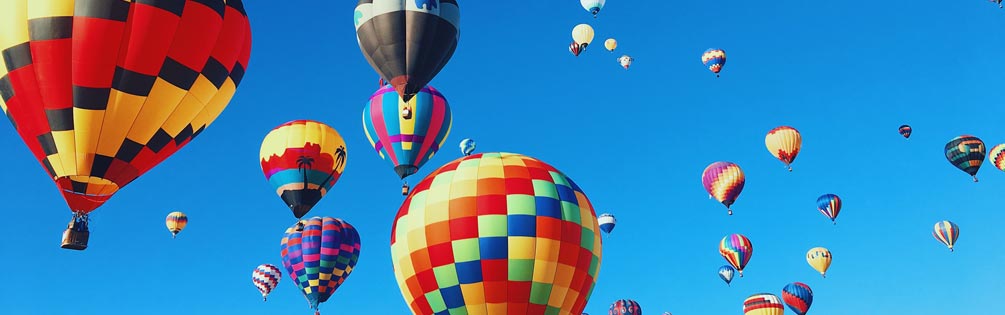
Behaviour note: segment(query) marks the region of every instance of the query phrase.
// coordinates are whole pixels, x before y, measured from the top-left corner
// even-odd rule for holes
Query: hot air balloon
[[[282,277],[282,273],[276,266],[269,264],[262,264],[253,271],[252,278],[253,283],[262,295],[263,301],[267,301],[267,296],[279,283]]]
[[[570,44],[569,49],[569,51],[577,57],[579,56],[582,51],[582,50],[581,46],[574,41]]]
[[[358,261],[361,245],[359,236],[355,228],[343,220],[329,217],[314,217],[299,222],[287,229],[281,243],[281,254],[283,264],[294,284],[301,289],[311,308],[317,311],[320,303],[327,301],[331,296],[345,281]]]
[[[791,163],[796,159],[801,147],[801,135],[797,130],[789,126],[780,126],[769,131],[765,138],[765,145],[770,153],[779,160],[783,162],[790,172],[792,171]]]
[[[809,250],[806,255],[806,260],[809,265],[820,273],[822,277],[826,278],[826,271],[828,270],[832,260],[832,255],[830,251],[826,248],[822,247],[816,247]]]
[[[754,294],[745,299],[743,306],[744,315],[784,315],[784,307],[781,300],[775,295],[768,293],[757,293],[759,294]]]
[[[904,124],[906,125],[902,125],[898,128],[898,132],[906,139],[908,139],[913,131],[911,126]]]
[[[706,191],[717,200],[727,207],[729,216],[732,214],[731,206],[739,195],[743,188],[745,183],[745,176],[739,166],[733,163],[720,161],[711,164],[703,171],[702,178],[703,185]]]
[[[622,67],[627,70],[630,66],[633,61],[633,58],[628,55],[624,55],[620,57],[619,56],[618,61]]]
[[[1003,7],[1002,2],[1002,0],[988,0],[993,3],[998,2],[996,3],[1000,6],[998,7],[1001,8]]]
[[[709,70],[716,74],[716,77],[719,77],[719,73],[724,65],[726,61],[726,55],[724,50],[720,49],[710,48],[703,53],[701,59],[703,64],[709,68]]]
[[[996,168],[1000,170],[1005,171],[1005,143],[996,145],[989,151],[988,158]]]
[[[166,224],[167,228],[172,234],[172,238],[175,238],[177,234],[185,228],[187,224],[188,220],[187,216],[182,212],[176,212],[170,212],[166,218]]]
[[[347,157],[346,144],[341,135],[333,128],[323,123],[310,120],[296,120],[282,124],[268,133],[261,144],[260,155],[261,168],[267,180],[293,213],[298,220],[308,213],[331,189],[340,178],[344,170]]]
[[[614,38],[609,38],[605,40],[604,44],[606,49],[612,52],[616,49],[618,43],[617,42]]]
[[[798,315],[805,315],[808,311],[813,301],[813,292],[809,286],[800,282],[794,282],[785,286],[782,291],[782,298],[784,302],[792,311]]]
[[[240,0],[178,0],[167,6],[145,1],[79,1],[33,0],[4,2],[0,8],[0,46],[3,56],[0,66],[0,105],[18,133],[65,198],[74,216],[64,234],[62,248],[84,250],[89,242],[88,215],[120,190],[179,150],[204,131],[226,107],[245,73],[251,49],[250,23]],[[179,189],[167,188],[172,193],[182,193]]]
[[[616,223],[616,219],[613,215],[608,213],[603,213],[598,218],[599,226],[602,231],[609,234],[615,227]]]
[[[752,244],[748,238],[740,234],[730,234],[722,239],[719,246],[719,251],[722,256],[732,267],[736,269],[741,277],[743,277],[743,271],[752,256],[753,248]]]
[[[954,251],[954,246],[959,236],[960,231],[958,225],[950,221],[942,221],[935,224],[933,232],[933,236],[939,241],[947,246],[951,250],[949,251]]]
[[[364,131],[368,139],[381,158],[391,162],[396,173],[403,181],[402,194],[406,195],[409,189],[405,178],[415,173],[435,154],[445,141],[452,125],[452,116],[449,105],[443,95],[431,86],[424,87],[417,95],[407,102],[400,99],[392,86],[385,86],[371,96],[363,111],[363,119]],[[398,115],[400,111],[408,114]]]
[[[534,158],[512,153],[478,153],[449,162],[419,182],[402,204],[393,224],[391,239],[391,256],[396,279],[406,303],[414,315],[451,314],[582,314],[592,292],[602,259],[601,232],[592,205],[580,187],[557,169]]]
[[[461,141],[459,146],[463,155],[466,156],[472,154],[475,149],[476,145],[475,141],[471,139],[466,138]]]
[[[640,304],[633,300],[627,299],[621,299],[623,300],[618,300],[611,304],[608,315],[642,315],[642,310]]]
[[[972,135],[963,135],[955,138],[948,142],[945,147],[945,154],[948,161],[957,168],[965,172],[973,177],[974,182],[978,182],[976,174],[985,158],[985,146],[982,140]]]
[[[718,273],[719,277],[729,285],[734,276],[735,269],[732,266],[728,265],[723,265],[718,269]]]
[[[586,24],[579,24],[575,26],[572,32],[572,37],[575,43],[579,45],[581,50],[585,50],[592,41],[594,37],[594,29],[590,25]]]
[[[460,19],[459,7],[456,0],[359,0],[354,12],[354,21],[358,43],[363,54],[374,70],[391,84],[404,101],[409,101],[435,77],[451,58],[458,44]]]
[[[605,4],[606,0],[581,0],[581,4],[583,8],[589,12],[596,18],[598,13],[599,13]]]
[[[817,200],[817,207],[820,212],[832,220],[832,221],[836,226],[836,218],[841,210],[842,204],[842,200],[837,195],[831,194],[826,194],[821,196]]]

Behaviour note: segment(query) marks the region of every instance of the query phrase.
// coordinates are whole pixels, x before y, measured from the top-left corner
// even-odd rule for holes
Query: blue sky
[[[1005,11],[986,1],[812,1],[736,2],[714,6],[700,1],[611,1],[595,20],[575,1],[461,2],[461,42],[451,61],[432,83],[450,102],[455,120],[445,148],[411,182],[461,155],[455,144],[466,136],[478,140],[478,152],[507,151],[534,156],[562,170],[584,189],[599,212],[613,212],[620,223],[605,243],[600,278],[586,312],[603,315],[613,300],[631,297],[649,314],[740,314],[743,298],[758,291],[779,294],[785,283],[807,282],[816,294],[810,314],[976,314],[995,307],[1005,292],[1005,280],[993,265],[1005,259],[999,244],[1003,236],[1000,197],[1005,175],[986,162],[976,183],[944,160],[943,144],[958,134],[976,134],[990,147],[1005,140],[1001,124],[1005,61],[998,57],[1005,46]],[[389,242],[391,223],[402,200],[394,171],[371,148],[362,130],[360,113],[378,78],[357,48],[352,21],[353,1],[327,1],[307,5],[278,1],[248,1],[254,44],[248,73],[228,109],[196,141],[121,191],[93,215],[90,248],[83,252],[59,249],[60,234],[71,215],[54,186],[9,125],[0,126],[0,142],[10,149],[0,157],[8,189],[0,190],[6,215],[0,222],[0,270],[5,270],[0,293],[0,309],[5,314],[309,314],[308,305],[286,275],[265,304],[249,280],[252,269],[263,262],[280,265],[279,240],[293,217],[264,179],[257,160],[261,139],[275,126],[293,119],[318,119],[336,128],[347,139],[348,167],[332,192],[309,214],[341,217],[360,229],[363,250],[356,270],[321,310],[324,315],[364,310],[371,314],[409,314],[390,269]],[[720,159],[739,163],[748,179],[731,216],[702,190],[700,175],[705,166]],[[756,247],[744,275],[727,288],[714,271],[725,262],[716,251],[719,240],[728,233],[743,233]],[[764,149],[764,133],[778,125],[791,125],[801,131],[805,144],[790,173]],[[573,25],[590,22],[597,32],[593,46],[576,59],[567,50]],[[933,223],[946,218],[958,223],[962,232],[954,254],[930,236]],[[826,246],[836,256],[825,280],[805,263],[805,251],[814,246]],[[836,227],[815,209],[815,198],[824,193],[839,194],[845,202]],[[700,53],[710,47],[725,48],[729,58],[719,80],[700,63]],[[175,240],[164,227],[164,216],[175,209],[188,213],[191,223]],[[624,52],[636,58],[631,70],[622,70],[615,59]],[[613,54],[601,49],[604,38],[617,37],[620,48]],[[904,122],[915,127],[911,140],[902,139],[895,129]]]

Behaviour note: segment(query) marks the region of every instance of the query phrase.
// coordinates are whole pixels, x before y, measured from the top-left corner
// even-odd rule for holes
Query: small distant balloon
[[[731,206],[738,197],[744,186],[745,182],[745,176],[739,166],[731,162],[722,161],[715,162],[706,167],[702,175],[702,183],[707,192],[726,207],[730,216],[732,213]]]
[[[751,241],[743,235],[739,234],[732,234],[724,237],[720,242],[719,251],[721,255],[732,267],[736,269],[741,277],[743,277],[743,271],[752,256],[753,248]]]
[[[621,299],[623,300],[618,300],[613,303],[612,304],[609,310],[609,315],[642,315],[642,311],[641,307],[639,303],[633,300],[627,299]]]
[[[988,158],[996,168],[1000,170],[1005,171],[1005,144],[998,144],[993,147],[989,152]]]
[[[269,264],[262,264],[253,271],[252,279],[253,283],[262,295],[263,301],[267,301],[267,296],[279,283],[282,277],[282,273],[276,266]]]
[[[606,233],[610,233],[615,228],[616,222],[616,218],[612,214],[604,213],[598,216],[598,221],[600,229]]]
[[[589,12],[596,18],[598,14],[602,9],[605,4],[606,0],[581,0],[581,4],[583,8]]]
[[[954,166],[973,177],[974,182],[978,182],[976,175],[985,158],[985,146],[983,140],[971,135],[961,135],[949,141],[945,146],[945,154],[948,161]]]
[[[794,282],[785,286],[782,291],[782,297],[784,302],[792,311],[798,315],[805,315],[808,311],[813,301],[813,293],[810,287],[804,283],[798,282]]]
[[[461,151],[464,156],[468,156],[472,154],[475,149],[476,145],[475,141],[471,139],[467,138],[461,141],[459,145]]]
[[[792,171],[791,163],[795,160],[801,148],[801,134],[795,128],[788,126],[780,126],[769,131],[765,138],[765,145],[770,153],[779,160],[783,162],[790,172]]]
[[[167,228],[172,234],[172,238],[175,238],[177,234],[185,228],[187,224],[188,220],[187,215],[182,212],[176,212],[170,212],[166,218],[166,224]]]
[[[702,63],[711,71],[716,74],[716,77],[719,77],[719,74],[723,67],[726,61],[726,55],[724,50],[715,48],[710,48],[703,53],[701,57]]]
[[[832,194],[826,194],[821,196],[817,200],[817,207],[819,211],[830,219],[836,224],[836,219],[841,209],[842,205],[842,201],[840,197],[836,195]]]
[[[950,221],[946,220],[947,221],[942,221],[935,224],[933,232],[933,236],[939,241],[948,247],[950,251],[954,251],[954,246],[959,236],[960,231],[958,225]]]
[[[578,57],[582,51],[582,47],[579,44],[574,41],[570,44],[569,49],[569,50],[573,55]]]
[[[904,124],[906,125],[902,125],[898,128],[898,132],[906,139],[908,139],[911,135],[912,131],[912,127],[911,126]]]
[[[624,55],[620,57],[619,56],[618,61],[623,68],[627,70],[630,66],[633,61],[633,58],[628,55]]]
[[[831,264],[832,259],[832,255],[830,251],[826,248],[822,247],[816,247],[809,250],[806,255],[806,259],[808,264],[813,268],[820,273],[822,277],[826,277],[826,272]]]
[[[617,42],[614,38],[608,38],[604,43],[606,49],[612,52],[616,49],[618,43]]]
[[[719,277],[725,282],[729,285],[734,276],[735,270],[732,266],[728,265],[724,265],[720,267],[719,266],[718,273]]]

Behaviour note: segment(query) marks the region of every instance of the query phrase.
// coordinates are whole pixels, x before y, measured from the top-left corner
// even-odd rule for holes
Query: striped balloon
[[[822,247],[816,247],[811,249],[807,252],[806,257],[807,262],[810,266],[816,270],[825,278],[826,276],[826,272],[831,264],[832,259],[832,255],[830,251],[826,248]]]
[[[359,236],[355,228],[343,220],[329,217],[315,217],[301,221],[287,229],[281,243],[282,262],[292,280],[302,291],[312,309],[317,310],[320,303],[327,301],[330,297],[347,278],[358,261],[361,245]]]
[[[616,219],[613,215],[608,213],[604,213],[599,216],[598,219],[599,226],[602,231],[609,234],[615,227],[616,223]]]
[[[186,227],[188,220],[187,215],[182,212],[176,212],[170,212],[166,218],[166,225],[168,229],[172,234],[172,238],[175,238],[178,233]]]
[[[731,234],[723,238],[720,243],[719,251],[723,258],[725,258],[728,263],[738,271],[740,277],[743,277],[743,271],[752,256],[753,250],[753,246],[749,239],[743,235],[739,234]]]
[[[992,163],[995,167],[1005,172],[1005,144],[998,144],[993,147],[989,152],[988,158]]]
[[[718,269],[718,273],[719,277],[729,285],[734,276],[735,269],[732,266],[728,265],[723,265]]]
[[[944,244],[952,251],[954,250],[954,246],[959,236],[960,231],[958,226],[954,223],[950,221],[942,221],[935,224],[933,232],[933,236],[939,241]]]
[[[842,200],[837,195],[831,194],[826,194],[821,196],[817,200],[817,207],[820,212],[832,220],[832,221],[836,226],[836,218],[841,210],[842,204]]]
[[[613,302],[610,308],[608,315],[642,315],[642,309],[639,303],[633,300],[627,299],[624,299]]]
[[[277,286],[281,279],[282,275],[281,271],[276,266],[269,264],[262,264],[253,270],[252,279],[253,283],[262,295],[263,301],[267,300],[268,294]]]
[[[757,293],[759,294],[754,294],[745,299],[743,306],[744,315],[784,315],[784,307],[781,300],[775,295],[768,293]]]
[[[795,160],[801,148],[801,134],[795,129],[789,126],[780,126],[769,131],[765,138],[765,144],[769,152],[775,157],[784,163],[790,172],[792,171],[791,163]]]
[[[982,140],[972,135],[963,135],[950,140],[945,146],[945,154],[948,161],[957,168],[965,172],[973,177],[974,182],[978,181],[976,174],[981,166],[985,158],[985,146]]]
[[[898,128],[898,132],[906,139],[910,137],[912,132],[913,131],[911,126],[904,124],[906,125],[902,125]]]
[[[800,282],[794,282],[785,286],[782,291],[782,298],[785,304],[794,312],[798,315],[805,315],[809,309],[813,301],[813,292],[809,286]]]
[[[728,215],[732,214],[731,206],[735,201],[744,187],[745,181],[745,176],[739,166],[733,163],[720,161],[711,164],[703,171],[702,178],[703,185],[706,191],[720,202],[727,207]]]
[[[724,65],[726,61],[726,55],[724,50],[715,48],[710,48],[703,53],[701,57],[702,63],[709,68],[709,70],[716,74],[716,77],[719,77],[719,73]]]

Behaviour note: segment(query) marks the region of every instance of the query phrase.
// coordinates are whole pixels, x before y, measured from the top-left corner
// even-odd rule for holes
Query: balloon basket
[[[79,231],[71,227],[66,229],[63,234],[61,248],[65,249],[80,250],[84,250],[87,248],[89,237],[89,231]]]
[[[406,184],[405,183],[402,187],[401,193],[403,196],[407,196],[409,191],[409,186]]]

